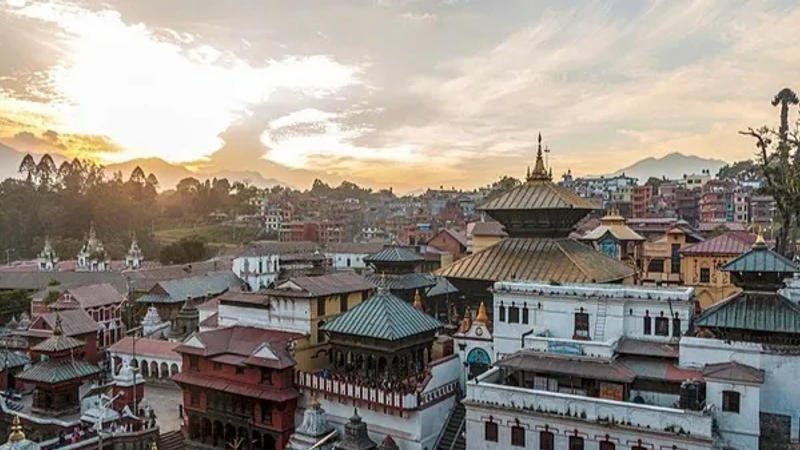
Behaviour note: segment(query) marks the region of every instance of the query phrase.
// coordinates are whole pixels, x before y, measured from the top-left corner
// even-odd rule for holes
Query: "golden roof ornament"
[[[465,309],[464,316],[461,322],[461,332],[466,333],[470,329],[471,325],[469,306],[466,306]]]
[[[420,311],[424,311],[424,308],[422,303],[422,299],[418,289],[416,289],[414,297],[413,306],[416,309]]]
[[[533,170],[526,178],[527,182],[534,181],[551,181],[552,179],[551,175],[546,169],[544,163],[542,147],[542,137],[540,132],[538,138],[538,147],[536,160],[535,165]]]
[[[767,246],[766,242],[763,235],[763,231],[762,227],[757,227],[757,236],[753,246],[753,248],[766,248]]]
[[[487,310],[484,302],[482,300],[479,307],[478,313],[475,319],[476,322],[480,322],[486,324],[488,323],[488,319]]]
[[[9,443],[22,441],[26,439],[20,420],[19,415],[14,415],[11,426],[8,441]]]

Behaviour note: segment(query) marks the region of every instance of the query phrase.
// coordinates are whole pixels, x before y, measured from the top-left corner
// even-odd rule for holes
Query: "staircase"
[[[465,439],[463,434],[465,430],[465,408],[461,402],[457,401],[454,409],[447,421],[445,429],[437,445],[437,450],[465,450]]]
[[[597,316],[595,320],[595,325],[594,334],[592,338],[595,341],[604,341],[604,336],[606,323],[607,313],[607,302],[601,299],[598,302],[597,312]]]
[[[161,434],[159,437],[158,448],[160,450],[184,450],[184,439],[183,435],[181,431],[172,431]]]

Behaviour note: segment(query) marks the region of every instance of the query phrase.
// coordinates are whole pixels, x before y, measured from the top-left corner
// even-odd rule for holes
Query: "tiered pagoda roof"
[[[421,262],[425,259],[422,256],[411,250],[400,246],[393,245],[385,247],[376,253],[367,256],[363,258],[363,261],[367,263],[414,263]]]
[[[60,316],[57,315],[53,335],[44,341],[32,348],[34,352],[48,356],[48,359],[39,362],[16,376],[21,380],[31,382],[51,385],[69,381],[78,382],[101,373],[100,368],[85,361],[80,355],[76,355],[85,344],[81,341],[63,334]]]
[[[440,322],[389,292],[385,286],[379,286],[378,292],[355,307],[324,324],[321,329],[326,332],[354,336],[378,339],[389,341],[395,341],[422,334],[435,332],[443,326]]]
[[[534,171],[529,172],[523,184],[489,199],[478,208],[504,225],[509,237],[492,246],[461,259],[439,270],[437,274],[448,278],[461,290],[457,280],[471,280],[485,283],[502,280],[552,281],[557,282],[617,282],[633,276],[634,269],[618,260],[608,257],[588,246],[568,237],[578,221],[591,212],[600,208],[592,201],[581,197],[567,188],[553,183],[551,174],[545,169],[540,134]]]

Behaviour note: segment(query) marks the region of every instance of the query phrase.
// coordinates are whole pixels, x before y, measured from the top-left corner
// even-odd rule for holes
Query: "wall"
[[[706,403],[712,403],[716,406],[713,413],[721,435],[723,445],[744,449],[757,449],[759,436],[760,386],[726,382],[706,379]],[[740,393],[740,413],[723,411],[722,406],[723,391],[735,391]]]
[[[234,259],[232,265],[232,270],[236,276],[245,281],[252,290],[256,290],[263,286],[268,286],[275,280],[280,269],[279,259],[278,255],[262,255],[260,256],[241,256]],[[246,265],[248,270],[244,269]]]
[[[686,285],[695,287],[698,301],[703,310],[741,290],[733,285],[730,279],[730,275],[726,272],[719,270],[721,266],[732,260],[736,256],[703,255],[697,256],[692,255],[688,256],[682,256],[682,279]],[[700,268],[708,268],[710,273],[710,281],[705,283],[700,281]]]

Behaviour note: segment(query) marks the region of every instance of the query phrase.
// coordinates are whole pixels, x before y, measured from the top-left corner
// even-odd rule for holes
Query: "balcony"
[[[600,341],[566,339],[541,336],[527,336],[525,339],[525,348],[539,352],[548,352],[553,353],[582,355],[597,358],[610,359],[614,356],[617,345],[617,339],[612,339],[604,342]]]
[[[663,433],[672,433],[704,439],[713,439],[711,414],[705,411],[694,411],[620,401],[496,384],[499,378],[499,368],[494,368],[467,384],[466,404],[484,405],[491,408],[498,407],[526,411],[532,414],[547,415],[601,424],[618,426]]]

